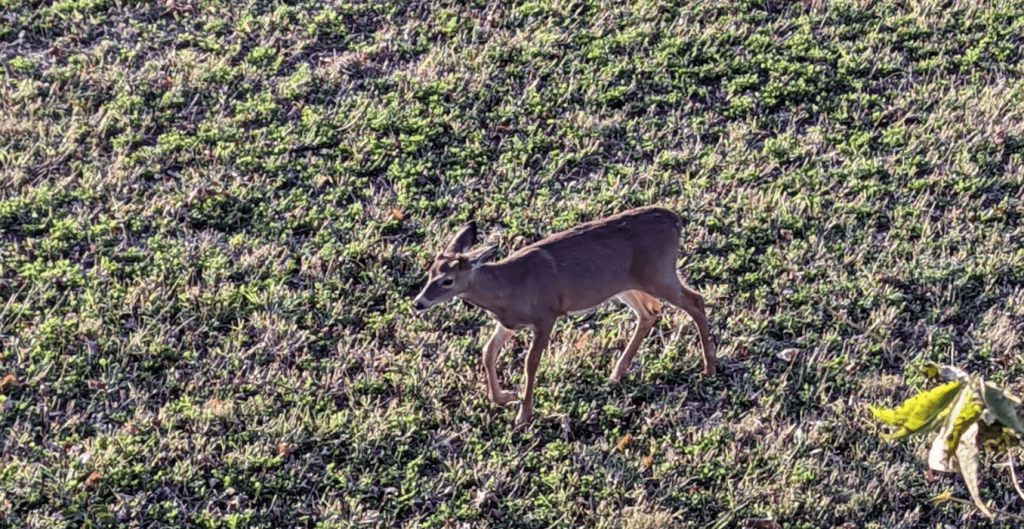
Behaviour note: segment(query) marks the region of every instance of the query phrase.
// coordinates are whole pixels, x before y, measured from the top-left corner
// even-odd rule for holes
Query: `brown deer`
[[[525,364],[526,387],[514,427],[522,427],[531,420],[536,370],[556,319],[564,315],[585,312],[616,296],[637,314],[638,324],[632,338],[610,375],[610,382],[619,382],[627,372],[642,340],[647,336],[655,322],[663,300],[687,312],[696,323],[703,349],[704,376],[715,374],[716,358],[702,296],[681,282],[675,268],[682,225],[682,219],[672,211],[658,207],[644,207],[585,223],[527,246],[494,263],[488,262],[497,247],[493,245],[470,251],[477,235],[475,221],[463,226],[453,239],[435,259],[426,285],[413,302],[413,307],[419,312],[457,296],[488,312],[498,323],[481,356],[486,372],[489,399],[496,404],[506,404],[517,400],[516,393],[500,389],[495,366],[497,354],[514,331],[529,327],[534,336]]]

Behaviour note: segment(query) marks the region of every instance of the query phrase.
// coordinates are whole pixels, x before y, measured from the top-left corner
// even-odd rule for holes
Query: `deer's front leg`
[[[548,344],[553,321],[538,323],[534,328],[534,336],[525,366],[526,385],[521,406],[515,422],[515,429],[523,427],[529,422],[532,416],[533,398],[533,391],[535,384],[536,372],[541,358],[541,354]]]
[[[518,398],[515,393],[510,391],[502,391],[497,378],[496,367],[496,363],[497,355],[505,343],[515,332],[508,329],[498,323],[492,336],[485,346],[482,352],[482,362],[486,371],[488,398],[493,404],[503,405],[514,401]]]
[[[632,290],[621,293],[618,297],[633,310],[637,317],[637,326],[631,340],[616,364],[609,378],[610,382],[617,383],[625,376],[630,368],[633,359],[643,340],[649,333],[657,319],[661,306],[660,302],[655,298],[641,291]]]
[[[706,315],[704,298],[699,294],[681,283],[681,289],[677,305],[690,315],[694,320],[698,328],[700,339],[702,343],[704,367],[703,374],[707,376],[715,375],[717,362],[716,353],[716,347],[711,338],[709,321]]]

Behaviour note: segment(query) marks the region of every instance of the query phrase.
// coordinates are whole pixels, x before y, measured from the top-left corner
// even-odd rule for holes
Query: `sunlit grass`
[[[784,527],[1013,527],[1012,522],[985,522],[961,505],[927,503],[944,490],[966,499],[968,491],[953,477],[928,478],[913,446],[880,441],[864,403],[899,402],[923,384],[914,366],[924,361],[952,362],[1020,391],[1024,269],[1024,66],[1024,4],[849,2],[560,2],[490,3],[166,1],[0,2],[0,58],[0,442],[0,518],[11,527],[129,526],[736,527],[749,518],[774,518]],[[474,218],[503,255],[542,236],[587,220],[648,203],[669,206],[685,219],[679,268],[706,298],[714,333],[721,337],[719,376],[700,378],[697,333],[686,315],[667,309],[622,385],[608,385],[607,375],[633,329],[630,313],[615,305],[559,323],[542,364],[533,426],[513,435],[514,408],[489,405],[478,357],[492,325],[484,313],[456,302],[415,318],[408,310],[431,258],[463,221]],[[528,336],[524,332],[505,349],[499,373],[506,387],[518,386]],[[1016,513],[1013,485],[996,473],[983,483],[983,498]],[[777,353],[797,348],[791,363]]]

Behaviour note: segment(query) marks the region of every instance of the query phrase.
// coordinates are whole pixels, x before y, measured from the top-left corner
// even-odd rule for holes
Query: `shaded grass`
[[[748,517],[773,517],[785,527],[995,526],[953,505],[926,502],[944,489],[966,497],[963,485],[948,477],[930,480],[912,447],[879,442],[862,403],[900,400],[921,382],[913,365],[926,360],[956,363],[1019,390],[1024,252],[1020,221],[1024,137],[1021,3],[925,5],[837,2],[824,6],[755,2],[671,3],[552,2],[451,4],[418,2],[35,2],[0,2],[3,7],[0,140],[0,375],[10,374],[0,396],[0,514],[10,526],[59,527],[72,525],[309,526],[735,526]],[[508,253],[531,240],[590,218],[653,202],[671,207],[686,219],[681,269],[709,301],[709,315],[721,340],[722,375],[706,381],[698,377],[695,333],[685,317],[671,312],[645,343],[637,371],[618,387],[605,383],[614,355],[628,340],[630,317],[610,307],[559,325],[541,371],[536,423],[522,435],[510,435],[514,409],[492,409],[483,394],[477,357],[490,325],[482,314],[459,303],[413,319],[407,310],[431,256],[462,221],[474,218]],[[1014,511],[1013,486],[994,472],[984,497]],[[526,336],[503,354],[502,379],[517,384]],[[791,365],[775,355],[790,346],[802,351]]]

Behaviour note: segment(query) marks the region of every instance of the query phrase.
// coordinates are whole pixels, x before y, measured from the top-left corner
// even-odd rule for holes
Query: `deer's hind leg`
[[[661,303],[654,297],[641,291],[635,290],[628,290],[619,294],[618,298],[631,308],[637,317],[637,326],[631,340],[617,362],[609,378],[610,382],[617,383],[625,376],[642,341],[648,334],[656,321],[661,309]]]

